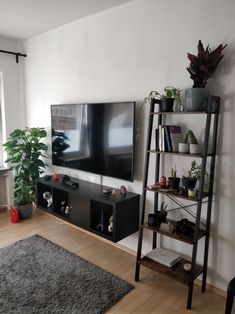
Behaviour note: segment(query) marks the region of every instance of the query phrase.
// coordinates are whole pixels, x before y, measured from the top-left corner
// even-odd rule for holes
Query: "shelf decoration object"
[[[185,112],[163,112],[159,111],[159,99],[151,99],[149,115],[146,146],[144,168],[144,173],[141,206],[141,217],[138,242],[135,275],[135,281],[139,281],[140,271],[141,265],[154,271],[162,273],[171,278],[181,282],[188,286],[187,309],[191,309],[194,281],[198,276],[202,274],[202,293],[206,290],[207,269],[208,259],[210,229],[214,176],[216,153],[220,98],[215,96],[208,96],[208,106],[211,107],[213,103],[217,104],[215,111]],[[198,114],[206,116],[204,137],[201,154],[191,154],[179,152],[177,150],[169,151],[151,150],[152,142],[154,119],[157,118],[157,128],[161,125],[166,125],[168,116],[177,115],[191,115]],[[196,196],[188,196],[188,193],[184,193],[184,189],[180,189],[176,190],[168,187],[161,187],[159,183],[162,175],[160,171],[163,167],[165,155],[175,155],[191,158],[200,158],[201,162],[197,163],[194,159],[191,166],[191,175],[200,176],[199,185]],[[152,247],[154,251],[163,241],[158,241],[159,235],[175,240],[192,245],[192,254],[190,260],[182,258],[175,264],[166,266],[162,261],[150,258],[142,255],[142,245],[145,230],[153,232],[152,243]],[[189,213],[187,207],[190,206],[191,213],[195,221],[189,221],[185,219],[179,222],[170,221],[171,229],[163,224],[162,228],[158,224],[152,225],[145,221],[146,197],[147,192],[154,193],[154,211],[153,215],[156,214],[161,203],[159,198],[159,194],[163,194],[164,198],[169,198],[171,202],[176,203],[183,212]],[[197,249],[199,240],[204,241],[204,254],[203,265],[197,265]],[[207,163],[210,162],[209,183],[208,193],[204,193]],[[202,202],[207,204],[206,213],[206,223],[201,221]],[[150,154],[155,154],[156,159],[154,169],[150,169]],[[155,173],[154,184],[149,183],[149,173]],[[190,269],[185,270],[185,264],[191,264]],[[211,137],[211,146],[210,153],[208,147],[209,141]],[[191,205],[184,205],[183,201],[191,202]],[[169,209],[174,210],[175,208]]]

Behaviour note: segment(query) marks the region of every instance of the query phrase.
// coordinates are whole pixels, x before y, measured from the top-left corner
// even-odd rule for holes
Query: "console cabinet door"
[[[70,198],[70,203],[72,207],[71,212],[71,221],[72,223],[77,225],[78,226],[88,229],[90,228],[90,199],[79,195],[76,195],[71,193]]]

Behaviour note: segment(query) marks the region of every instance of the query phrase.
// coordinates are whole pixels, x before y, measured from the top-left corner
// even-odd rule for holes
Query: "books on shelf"
[[[156,150],[168,152],[178,152],[178,143],[182,142],[182,135],[181,128],[180,126],[172,125],[159,125],[158,129],[156,129]]]
[[[172,267],[173,266],[181,260],[181,259],[180,255],[172,251],[166,249],[160,248],[155,248],[155,249],[146,254],[145,256],[159,263],[168,267]]]

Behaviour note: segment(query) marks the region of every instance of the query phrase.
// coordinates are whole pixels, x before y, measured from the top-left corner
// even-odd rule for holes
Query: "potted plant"
[[[138,114],[137,120],[136,137],[137,141],[141,136],[143,125],[143,112],[144,106],[145,104],[149,104],[152,98],[155,98],[160,100],[160,110],[163,111],[172,111],[174,102],[174,100],[177,100],[181,105],[181,101],[180,96],[181,90],[172,86],[168,86],[164,88],[164,92],[165,93],[161,94],[157,91],[153,90],[154,91],[150,91],[149,95],[145,97],[143,102],[140,107]]]
[[[196,185],[197,179],[199,179],[201,177],[201,173],[202,169],[201,168],[201,164],[198,164],[194,159],[191,164],[191,167],[189,171],[188,172],[188,176],[183,176],[182,179],[183,188],[186,189],[194,189]]]
[[[190,64],[187,70],[190,74],[190,78],[192,79],[194,83],[192,89],[187,89],[185,95],[185,99],[188,111],[199,111],[205,109],[203,103],[204,99],[208,94],[205,88],[209,80],[214,73],[219,63],[223,57],[222,52],[227,45],[220,44],[215,50],[211,50],[208,45],[205,50],[201,40],[199,40],[197,50],[197,56],[187,52],[188,59],[190,60]]]
[[[164,93],[162,94],[157,93],[160,96],[161,102],[160,110],[163,112],[169,112],[173,111],[174,102],[175,100],[180,103],[181,103],[180,98],[180,89],[176,88],[172,86],[168,86],[164,88]]]
[[[178,149],[179,153],[183,153],[185,154],[189,153],[189,149],[188,136],[188,131],[183,139],[183,141],[178,143]]]
[[[36,191],[36,179],[44,172],[45,164],[41,157],[45,157],[42,153],[48,150],[47,145],[42,142],[41,139],[46,137],[47,133],[44,128],[26,128],[22,130],[16,129],[10,133],[8,140],[3,146],[8,155],[6,162],[12,164],[11,169],[13,170],[14,182],[14,201],[15,205],[19,211],[21,219],[26,219],[31,217],[32,211],[32,202],[35,201]]]
[[[172,176],[168,178],[168,184],[170,189],[173,189],[178,190],[180,181],[180,179],[181,178],[177,177],[177,173],[176,164],[175,166],[175,170],[173,167],[171,171]]]
[[[160,205],[160,211],[161,223],[166,223],[167,211],[166,212],[167,207],[167,203],[166,205],[165,201],[162,201]]]
[[[159,227],[161,223],[166,223],[167,211],[166,212],[167,204],[166,205],[165,201],[161,201],[160,208],[161,209],[156,212],[156,221],[155,225]]]

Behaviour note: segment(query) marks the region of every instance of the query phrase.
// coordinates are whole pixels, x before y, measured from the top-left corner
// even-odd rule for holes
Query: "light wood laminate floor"
[[[70,251],[128,281],[134,285],[134,289],[110,309],[108,313],[133,313],[137,314],[154,313],[160,314],[191,313],[204,313],[219,314],[224,313],[225,303],[225,298],[209,291],[204,294],[200,292],[200,287],[196,286],[194,288],[193,304],[191,310],[185,310],[187,295],[187,287],[184,285],[143,267],[141,267],[141,280],[137,284],[134,280],[135,260],[134,256],[112,245],[85,233],[67,224],[64,224],[62,220],[56,220],[55,218],[44,213],[40,210],[36,209],[31,219],[23,221],[17,224],[10,223],[9,213],[0,213],[0,247],[8,246],[16,241],[35,234],[39,234]]]

